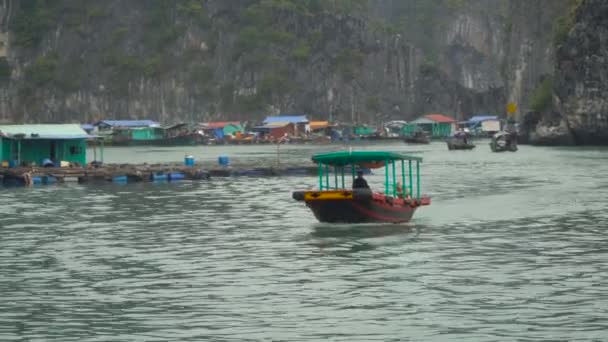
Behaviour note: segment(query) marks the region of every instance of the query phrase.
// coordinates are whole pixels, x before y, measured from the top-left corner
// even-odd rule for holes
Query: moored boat
[[[504,152],[506,151],[515,152],[518,150],[517,143],[517,138],[515,133],[505,131],[501,131],[492,136],[492,140],[490,143],[490,147],[493,152]]]
[[[457,132],[454,136],[450,137],[446,140],[448,150],[470,150],[476,147],[471,141],[469,134],[465,132]]]
[[[415,131],[410,135],[403,138],[404,142],[410,144],[428,144],[430,143],[430,139],[427,133],[423,131]]]
[[[318,164],[319,182],[319,190],[296,191],[292,194],[295,200],[304,201],[320,222],[341,223],[371,223],[376,222],[393,223],[408,222],[418,207],[430,204],[430,197],[421,195],[420,190],[420,165],[422,158],[393,152],[371,151],[343,151],[316,155],[311,159]],[[354,182],[355,172],[358,168],[381,168],[385,168],[385,177],[384,192],[375,192],[366,187],[347,189],[345,185],[345,173],[351,173]],[[329,175],[333,168],[333,178]],[[332,185],[330,179],[334,181]]]

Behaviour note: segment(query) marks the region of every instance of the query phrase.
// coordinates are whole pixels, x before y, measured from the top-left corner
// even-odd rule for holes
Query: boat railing
[[[420,201],[421,193],[420,160],[387,160],[382,161],[385,170],[384,181],[384,195],[396,198],[400,195],[403,197],[409,195]],[[362,166],[357,164],[352,164],[340,166],[334,166],[320,162],[318,164],[318,187],[320,191],[327,190],[347,190],[345,182],[345,176],[347,172],[351,172],[351,182],[355,179],[357,169]]]

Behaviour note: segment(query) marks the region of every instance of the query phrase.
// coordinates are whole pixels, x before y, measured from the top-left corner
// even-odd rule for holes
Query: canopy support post
[[[392,166],[392,189],[393,197],[396,198],[396,179],[395,162],[394,160],[391,162]]]
[[[97,145],[98,145],[97,141],[93,140],[93,157],[94,155],[93,161],[96,162],[97,160]]]
[[[105,145],[104,139],[101,139],[100,157],[102,164],[104,161],[104,143]]]
[[[344,177],[345,167],[343,166],[341,166],[341,181],[342,189],[345,189],[345,175]]]
[[[17,142],[17,166],[20,166],[21,164],[21,139],[18,139]]]
[[[406,194],[407,186],[405,180],[405,164],[404,160],[401,160],[401,171],[402,183],[401,181],[402,187],[402,197],[405,198],[406,198],[407,192]]]
[[[328,190],[330,189],[329,182],[329,165],[326,164],[325,167],[326,186],[327,191]]]
[[[388,196],[389,194],[389,169],[388,164],[389,162],[387,158],[385,161],[385,195]]]
[[[323,189],[323,167],[322,163],[319,162],[318,166],[319,182],[319,190],[322,191]]]
[[[409,171],[409,190],[411,195],[413,196],[413,177],[412,164],[411,160],[408,161]]]
[[[418,161],[416,161],[416,168],[417,188],[417,198],[419,202],[420,200],[420,162]]]
[[[337,190],[338,188],[338,166],[334,166],[334,181],[335,181],[334,185],[334,189]]]

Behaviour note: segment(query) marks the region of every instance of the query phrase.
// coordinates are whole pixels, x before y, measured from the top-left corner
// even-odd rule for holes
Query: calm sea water
[[[495,154],[483,143],[474,151],[449,152],[443,143],[419,147],[397,143],[363,148],[414,152],[423,155],[423,191],[434,196],[432,205],[419,210],[408,225],[319,225],[303,204],[291,200],[290,191],[316,185],[316,177],[214,179],[208,182],[90,186],[69,184],[48,187],[0,189],[0,341],[474,341],[607,340],[608,329],[608,149],[564,149],[521,146],[520,152]],[[186,152],[201,160],[214,160],[220,155],[272,163],[276,155],[276,146],[241,146],[185,148],[107,148],[105,161],[126,162],[180,161]],[[308,159],[313,152],[335,148],[330,146],[282,146],[283,160]],[[379,173],[367,177],[371,185],[379,188],[384,177]]]

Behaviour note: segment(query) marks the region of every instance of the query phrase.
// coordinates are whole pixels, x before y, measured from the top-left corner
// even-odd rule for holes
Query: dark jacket
[[[359,177],[354,179],[352,188],[354,189],[361,188],[369,188],[367,181],[362,177]]]

